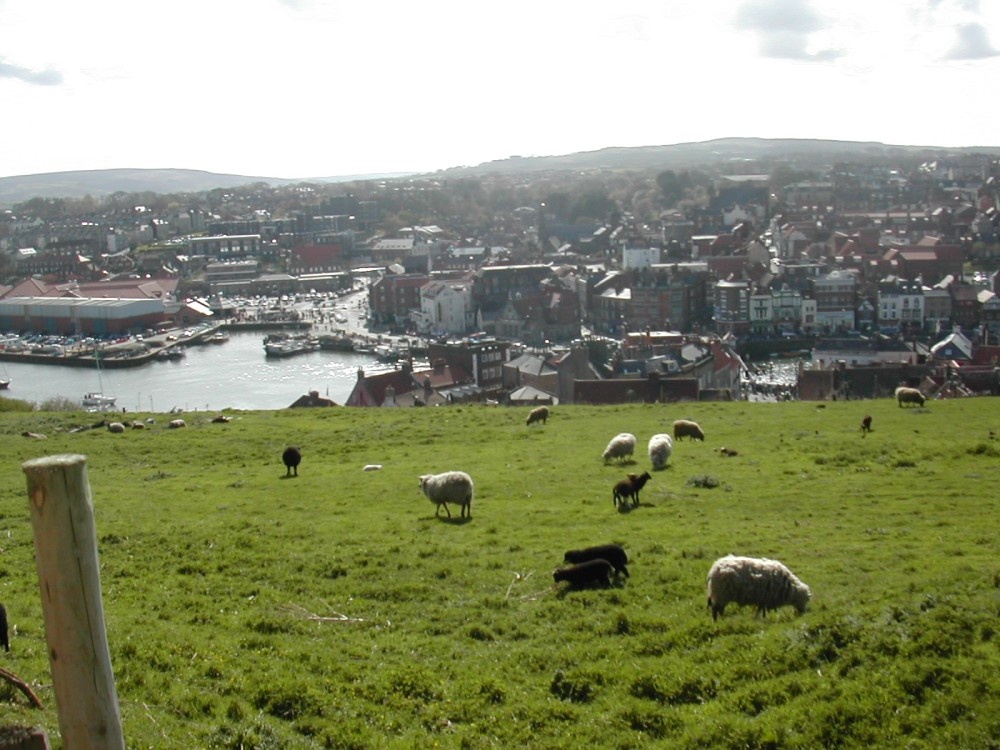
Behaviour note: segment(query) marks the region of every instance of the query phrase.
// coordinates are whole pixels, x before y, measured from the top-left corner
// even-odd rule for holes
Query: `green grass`
[[[95,507],[108,638],[129,748],[565,748],[582,746],[616,748],[1000,748],[1000,512],[1000,440],[1000,399],[931,402],[926,409],[899,409],[893,401],[761,404],[721,403],[607,407],[557,406],[547,425],[524,426],[526,410],[470,406],[435,409],[338,409],[235,413],[227,425],[190,413],[184,430],[167,430],[165,414],[146,431],[68,433],[93,415],[37,412],[0,412],[0,444],[9,466],[0,480],[0,595],[17,630],[1,664],[32,684],[47,708],[32,710],[19,692],[0,682],[0,696],[7,722],[42,726],[60,746],[35,566],[23,460],[63,453],[84,453]],[[801,618],[787,607],[763,619],[733,605],[714,623],[706,606],[705,577],[713,559],[728,553],[779,558],[813,589],[813,605]],[[612,541],[626,545],[632,577],[610,590],[551,591],[551,574],[568,548]],[[632,512],[615,512],[610,489],[626,472],[649,469],[644,443],[682,416],[700,422],[708,440],[676,444],[669,468],[654,474]],[[420,473],[465,469],[477,482],[472,521],[438,518],[416,484]],[[641,446],[632,465],[604,465],[600,456],[611,435],[633,431]],[[303,447],[299,478],[285,479],[280,453],[289,442]],[[863,414],[873,414],[873,432],[863,438],[858,428]],[[305,619],[301,613],[358,618],[361,622]],[[22,438],[24,430],[48,435],[45,441]]]

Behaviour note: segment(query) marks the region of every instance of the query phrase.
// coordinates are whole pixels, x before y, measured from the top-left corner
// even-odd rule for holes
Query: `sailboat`
[[[101,375],[100,352],[95,346],[94,354],[97,370],[100,390],[96,392],[89,392],[84,395],[81,401],[83,407],[90,411],[109,411],[115,407],[116,397],[104,395],[103,382]]]

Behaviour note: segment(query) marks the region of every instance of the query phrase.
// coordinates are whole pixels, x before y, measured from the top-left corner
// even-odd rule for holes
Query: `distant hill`
[[[889,145],[876,142],[794,139],[727,138],[707,141],[645,147],[611,147],[594,151],[539,157],[513,157],[472,166],[449,168],[433,173],[445,177],[480,176],[490,174],[527,174],[550,171],[585,170],[647,170],[684,169],[724,162],[790,160],[806,166],[849,160],[865,160],[883,162],[916,157],[934,159],[948,154],[985,153],[1000,156],[1000,147],[971,147],[959,148]],[[260,182],[276,186],[306,182],[330,183],[377,179],[395,179],[412,176],[411,172],[290,179],[223,174],[183,169],[112,169],[50,173],[0,178],[0,208],[35,198],[82,198],[88,194],[99,199],[116,192],[182,193],[234,187]]]
[[[104,170],[72,171],[8,177],[0,177],[0,207],[8,208],[15,204],[35,198],[81,198],[87,195],[102,198],[117,192],[135,193],[139,192],[168,193],[200,192],[221,188],[231,188],[261,182],[275,186],[305,182],[341,182],[365,179],[385,179],[405,176],[405,172],[382,175],[358,175],[293,179],[225,174],[185,169],[110,169]]]
[[[796,139],[726,138],[707,141],[643,147],[614,147],[559,156],[514,157],[473,166],[443,170],[442,174],[452,176],[471,176],[485,174],[510,174],[568,170],[639,170],[688,169],[706,165],[728,162],[785,160],[798,162],[801,167],[847,160],[888,162],[905,157],[911,159],[915,157],[934,159],[946,154],[981,153],[1000,155],[1000,147],[970,147],[958,148],[892,145],[874,142]]]

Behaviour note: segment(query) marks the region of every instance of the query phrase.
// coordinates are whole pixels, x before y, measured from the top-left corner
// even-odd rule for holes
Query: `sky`
[[[953,147],[1000,145],[1000,0],[970,0],[505,0],[501,2],[380,0],[0,0],[0,177],[63,171],[125,168],[190,169],[237,175],[299,179],[437,170],[518,156],[556,155],[614,147],[665,145],[729,137],[810,138]]]

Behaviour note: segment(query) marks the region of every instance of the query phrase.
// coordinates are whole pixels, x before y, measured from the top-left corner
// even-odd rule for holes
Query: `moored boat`
[[[108,396],[98,392],[90,392],[85,394],[80,403],[86,408],[90,409],[109,410],[115,406],[116,397]]]

